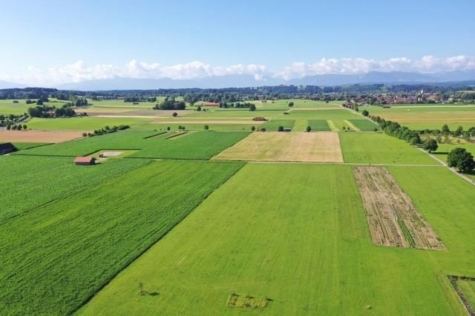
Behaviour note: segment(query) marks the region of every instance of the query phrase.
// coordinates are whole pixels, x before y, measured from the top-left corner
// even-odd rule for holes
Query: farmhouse
[[[16,151],[16,147],[11,143],[2,143],[4,144],[0,144],[0,155],[6,154],[9,153]]]
[[[91,157],[76,157],[74,161],[75,164],[78,165],[94,165],[95,163],[95,158]]]

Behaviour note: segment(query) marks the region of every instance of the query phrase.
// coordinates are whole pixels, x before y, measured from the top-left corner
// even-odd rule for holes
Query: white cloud
[[[228,66],[215,66],[198,61],[174,65],[163,65],[159,63],[149,63],[133,60],[121,67],[109,64],[87,65],[82,61],[78,61],[73,64],[45,69],[41,69],[34,67],[28,67],[23,74],[15,75],[0,74],[0,80],[39,86],[52,86],[65,83],[102,79],[107,79],[115,77],[148,78],[194,79],[217,76],[234,75],[251,75],[257,80],[265,80],[265,76],[288,79],[299,78],[306,76],[322,74],[359,74],[374,71],[414,71],[426,73],[457,70],[475,69],[475,56],[456,56],[445,58],[439,58],[428,54],[417,61],[405,57],[393,58],[385,60],[379,60],[360,58],[324,58],[314,63],[295,62],[278,71],[272,71],[264,65],[248,64],[240,64]]]

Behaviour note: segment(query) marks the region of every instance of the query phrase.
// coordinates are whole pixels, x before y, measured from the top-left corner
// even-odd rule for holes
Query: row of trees
[[[77,115],[73,108],[72,108],[71,104],[68,103],[59,108],[57,108],[54,106],[49,106],[41,105],[43,106],[30,107],[28,110],[28,114],[32,117],[46,118],[57,117],[73,117]]]
[[[6,115],[0,115],[0,127],[6,127],[20,124],[21,123],[27,119],[29,118],[28,114],[24,113],[25,114],[17,115],[12,114]]]
[[[219,104],[219,108],[247,108],[251,110],[251,111],[255,111],[256,109],[256,107],[254,103],[246,102],[238,102],[234,103],[222,102],[220,103]]]
[[[114,126],[112,127],[106,126],[103,128],[98,130],[94,130],[94,132],[92,133],[83,133],[82,136],[85,137],[90,137],[103,135],[117,132],[118,131],[129,129],[131,127],[128,125],[120,125],[118,126]]]
[[[157,102],[157,100],[156,96],[143,97],[135,96],[124,97],[124,102],[134,103],[143,102]]]
[[[17,130],[19,131],[23,130],[27,130],[28,128],[29,127],[25,124],[21,125],[23,124],[16,124],[14,125],[7,125],[6,128],[8,130]]]

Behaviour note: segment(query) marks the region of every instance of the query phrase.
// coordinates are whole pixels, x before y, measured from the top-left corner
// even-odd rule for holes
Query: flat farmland
[[[163,135],[164,131],[125,131],[99,136],[84,138],[47,147],[40,147],[22,151],[14,155],[44,155],[67,156],[71,157],[80,156],[85,156],[103,150],[137,150],[138,152],[128,157],[151,158],[186,159],[208,159],[234,144],[247,136],[249,132],[223,132],[207,131],[197,132],[171,139],[167,139]],[[159,138],[153,136],[161,135]]]
[[[172,231],[120,274],[79,311],[79,315],[117,314],[164,315],[192,314],[199,315],[214,315],[252,313],[263,313],[267,315],[369,315],[408,315],[463,314],[462,308],[441,275],[439,268],[429,252],[404,249],[375,247],[370,240],[359,195],[349,166],[248,164],[205,201]],[[232,307],[247,299],[250,307]]]
[[[28,105],[24,102],[27,100],[18,100],[19,103],[13,103],[13,100],[0,100],[0,115],[13,114],[17,115],[25,113],[27,113],[29,107],[33,106],[33,104]]]
[[[396,138],[380,133],[349,133],[340,133],[340,140],[342,148],[344,160],[347,163],[384,164],[406,164],[429,165],[441,165],[426,154],[411,146],[405,142]]]
[[[387,120],[395,121],[412,129],[420,130],[425,129],[441,129],[444,124],[447,124],[450,128],[455,130],[458,126],[462,126],[466,129],[475,126],[475,106],[414,106],[402,106],[392,107],[388,109],[384,109],[380,107],[367,107],[371,115],[377,115]]]
[[[338,134],[329,132],[311,133],[306,133],[302,132],[298,133],[272,132],[255,132],[240,142],[217,155],[212,159],[221,160],[269,161],[284,162],[296,161],[294,162],[343,162]]]
[[[0,197],[0,223],[7,219],[21,214],[51,201],[75,194],[87,188],[93,187],[108,179],[119,176],[148,163],[148,160],[117,160],[89,167],[75,166],[72,158],[54,157],[42,157],[13,155],[0,157],[0,177],[2,181],[2,193]]]
[[[314,131],[331,131],[331,129],[329,126],[327,121],[325,120],[309,120],[308,122],[308,126],[310,126],[313,132]]]
[[[275,119],[277,120],[272,120],[265,123],[258,127],[260,128],[264,128],[269,131],[274,131],[274,132],[278,131],[279,127],[281,126],[285,128],[293,128],[295,124],[295,120],[289,120],[279,119]]]
[[[32,142],[43,143],[58,143],[67,141],[75,139],[82,137],[82,133],[77,131],[74,132],[70,131],[39,131],[25,130],[21,131],[7,130],[0,130],[0,142],[27,142],[34,143]]]
[[[23,314],[60,315],[71,314],[122,270],[184,218],[205,198],[243,166],[239,163],[181,162],[154,162],[127,174],[39,208],[0,224],[0,250],[1,254],[0,285],[0,310],[13,314]]]
[[[124,117],[112,117],[106,118],[102,117],[76,117],[72,118],[60,118],[52,119],[34,118],[27,123],[27,124],[30,129],[41,130],[77,130],[79,131],[100,129],[106,126],[131,125],[144,124],[150,121],[151,119]]]
[[[374,123],[370,121],[365,119],[361,119],[357,120],[358,119],[347,120],[351,123],[351,124],[361,131],[374,131],[375,128],[378,128],[378,126]]]

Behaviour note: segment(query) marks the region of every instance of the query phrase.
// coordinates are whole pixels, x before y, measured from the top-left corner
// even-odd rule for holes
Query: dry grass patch
[[[273,161],[320,162],[343,162],[343,158],[338,134],[330,132],[308,133],[294,133],[272,132],[258,133],[256,132],[230,148],[217,155],[214,159],[229,160],[264,161]]]
[[[82,131],[16,131],[0,130],[0,142],[19,142],[58,143],[71,140],[82,137]]]
[[[358,186],[365,210],[368,224],[373,243],[377,245],[400,247],[409,247],[422,249],[439,250],[446,249],[430,225],[417,210],[409,197],[399,186],[387,169],[383,167],[353,167],[354,177]]]

